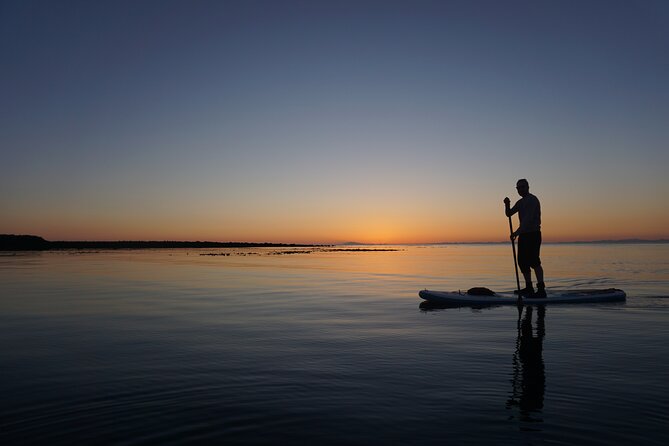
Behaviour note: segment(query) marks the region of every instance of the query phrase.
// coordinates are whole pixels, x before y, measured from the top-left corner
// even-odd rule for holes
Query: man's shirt
[[[532,194],[528,193],[528,195],[517,201],[511,209],[511,216],[517,212],[518,212],[520,222],[520,226],[518,230],[518,234],[539,231],[541,228],[541,214],[540,203],[537,197]]]

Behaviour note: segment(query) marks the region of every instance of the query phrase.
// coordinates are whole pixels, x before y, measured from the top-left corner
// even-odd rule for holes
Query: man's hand
[[[512,233],[511,232],[510,238],[513,242],[518,236],[517,231],[516,231]]]
[[[507,208],[510,204],[510,199],[507,197],[505,197],[503,201],[504,201],[505,206],[507,206]]]

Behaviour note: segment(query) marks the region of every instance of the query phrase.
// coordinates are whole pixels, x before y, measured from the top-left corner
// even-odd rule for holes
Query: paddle
[[[516,277],[518,293],[518,305],[522,305],[522,298],[520,290],[520,286],[518,268],[517,261],[515,244],[515,240],[513,237],[513,228],[511,216],[508,217],[510,232],[510,237],[512,245],[513,257]]]

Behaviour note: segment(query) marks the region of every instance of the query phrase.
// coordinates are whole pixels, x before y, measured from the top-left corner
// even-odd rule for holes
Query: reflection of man
[[[512,239],[518,238],[518,265],[524,277],[526,285],[520,293],[526,297],[539,298],[545,298],[546,296],[543,272],[540,259],[541,233],[541,212],[539,199],[529,192],[529,182],[525,179],[519,179],[516,186],[518,193],[522,198],[516,202],[514,206],[510,208],[510,200],[507,196],[504,200],[506,217],[510,217],[518,212],[520,224],[519,228],[511,234]],[[533,293],[531,268],[534,270],[537,280],[537,293]]]
[[[531,420],[530,416],[531,412],[540,412],[543,407],[545,387],[545,371],[542,353],[543,349],[543,340],[545,333],[545,307],[541,306],[537,309],[538,316],[536,332],[537,336],[533,335],[532,320],[533,307],[527,305],[525,316],[522,320],[519,329],[517,348],[514,358],[514,367],[513,394],[507,403],[507,407],[514,406],[519,407],[522,420]]]

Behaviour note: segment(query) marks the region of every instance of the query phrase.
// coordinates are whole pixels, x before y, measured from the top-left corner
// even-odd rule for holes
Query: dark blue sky
[[[389,238],[435,238],[444,226],[454,238],[465,237],[448,207],[473,213],[482,201],[498,202],[518,177],[526,176],[563,211],[601,205],[600,228],[614,216],[617,197],[645,216],[634,230],[608,229],[602,233],[658,235],[669,220],[667,211],[652,208],[669,193],[666,177],[669,106],[669,3],[661,1],[570,1],[476,2],[364,1],[58,2],[6,1],[1,3],[0,137],[6,173],[0,181],[4,196],[0,203],[12,216],[0,226],[0,232],[34,232],[64,237],[83,228],[97,227],[90,236],[116,228],[119,235],[150,238],[155,226],[169,227],[164,236],[228,238],[227,234],[264,237],[295,239],[289,228],[303,226],[293,215],[301,212],[309,227],[322,226],[308,238],[353,237],[374,221],[401,220],[403,229],[384,230]],[[433,225],[412,225],[409,216],[435,215]],[[282,231],[265,232],[258,220],[276,219]],[[593,232],[585,218],[571,235],[587,237]],[[330,215],[330,209],[347,206],[348,218]],[[482,224],[478,231],[489,236],[495,230]],[[180,217],[191,214],[197,225]],[[470,192],[463,198],[462,183]]]

